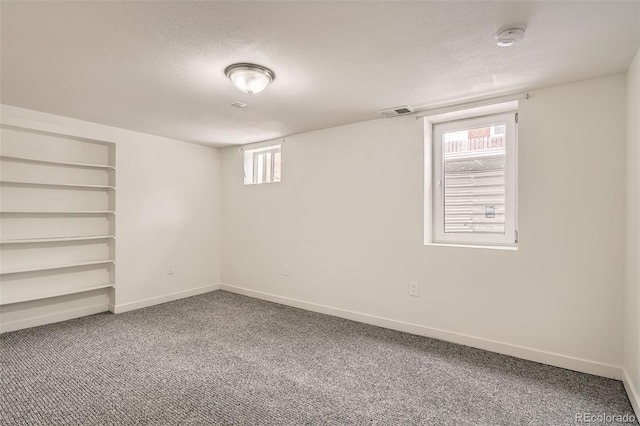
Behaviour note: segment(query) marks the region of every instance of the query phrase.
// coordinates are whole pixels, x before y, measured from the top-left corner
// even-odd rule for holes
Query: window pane
[[[504,126],[499,123],[488,126],[443,133],[444,180],[443,184],[444,200],[444,233],[489,234],[505,234],[505,170],[506,156]],[[502,134],[495,134],[497,129],[502,130]]]
[[[272,163],[273,153],[269,152],[264,155],[265,157],[265,182],[272,182]]]
[[[274,153],[274,181],[277,182],[281,181],[281,152],[279,151]]]
[[[503,125],[496,125],[491,127],[491,136],[495,136],[504,135],[506,130],[506,125],[502,124]]]
[[[244,150],[244,184],[260,184],[280,181],[281,155],[281,145],[273,145],[271,146],[266,146],[254,149],[250,149]]]
[[[255,157],[256,171],[255,182],[258,183],[263,183],[264,181],[264,154],[260,153],[257,153]]]

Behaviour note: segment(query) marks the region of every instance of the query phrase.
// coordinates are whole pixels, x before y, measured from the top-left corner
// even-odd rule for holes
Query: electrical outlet
[[[284,264],[283,267],[283,275],[285,276],[289,276],[289,271],[290,269],[288,264]]]
[[[174,273],[173,269],[173,265],[172,264],[168,264],[168,268],[167,272],[168,274],[172,274]]]
[[[409,295],[411,296],[418,297],[419,295],[419,283],[417,282],[411,281],[413,282],[409,282]]]

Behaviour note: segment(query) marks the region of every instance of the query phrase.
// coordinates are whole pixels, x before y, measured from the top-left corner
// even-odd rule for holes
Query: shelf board
[[[110,170],[114,170],[115,166],[100,164],[81,163],[69,162],[55,161],[29,157],[16,156],[4,155],[0,155],[0,159],[19,162],[23,162],[43,164],[66,166],[70,167],[87,168]]]
[[[47,294],[40,296],[33,297],[23,298],[4,300],[0,301],[0,305],[6,305],[19,303],[50,298],[68,295],[81,293],[106,288],[111,288],[116,287],[111,283],[107,283],[109,284],[104,284],[85,288],[66,291],[51,294]]]
[[[0,181],[0,185],[23,186],[30,186],[51,187],[55,187],[65,189],[78,189],[101,190],[115,190],[115,187],[111,186],[97,185],[71,184],[50,183],[38,182],[14,181]]]
[[[115,238],[114,235],[96,235],[94,236],[85,236],[63,237],[37,238],[24,239],[4,240],[0,241],[0,244],[15,244],[38,243],[61,242],[74,241],[97,240],[104,239],[108,239]]]
[[[5,215],[61,215],[95,215],[114,214],[117,212],[110,210],[105,210],[103,211],[0,211],[0,214]]]
[[[71,268],[104,264],[115,264],[114,260],[98,260],[100,261],[81,262],[77,263],[44,267],[25,268],[21,269],[5,271],[0,271],[0,275],[4,275],[25,273],[42,271],[51,270]]]

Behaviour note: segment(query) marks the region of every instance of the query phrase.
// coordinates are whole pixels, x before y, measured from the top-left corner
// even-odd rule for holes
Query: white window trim
[[[256,156],[260,154],[271,153],[271,154],[280,153],[282,162],[282,144],[269,144],[271,145],[250,149],[241,148],[241,151],[243,159],[244,181],[244,185],[257,185],[273,183],[278,183],[282,180],[273,180],[262,182],[257,182],[258,166],[256,162]],[[271,169],[272,180],[274,176],[275,158],[272,157]]]
[[[446,238],[442,238],[442,233],[436,232],[436,220],[440,220],[440,217],[436,217],[437,211],[435,201],[439,189],[437,185],[437,177],[434,165],[435,151],[433,131],[434,125],[440,125],[452,121],[464,120],[504,113],[516,113],[518,108],[518,100],[428,116],[424,116],[424,172],[424,245],[451,246],[487,248],[517,248],[517,125],[513,130],[516,136],[510,150],[508,145],[505,173],[513,179],[506,179],[507,202],[506,206],[508,223],[505,223],[505,235],[491,235],[447,234]]]

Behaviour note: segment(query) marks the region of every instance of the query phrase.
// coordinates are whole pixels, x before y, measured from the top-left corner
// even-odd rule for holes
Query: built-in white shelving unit
[[[2,235],[0,242],[0,306],[50,299],[55,303],[55,298],[87,292],[104,291],[115,287],[115,144],[107,142],[4,125],[1,129],[2,144],[0,158],[0,228]]]

